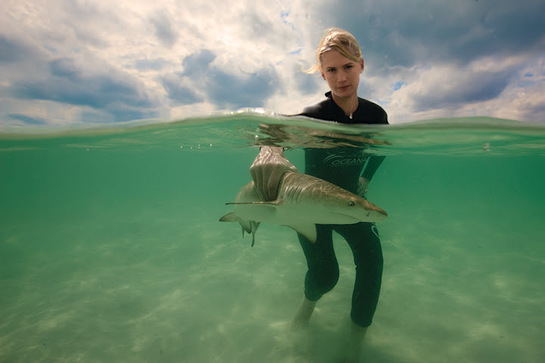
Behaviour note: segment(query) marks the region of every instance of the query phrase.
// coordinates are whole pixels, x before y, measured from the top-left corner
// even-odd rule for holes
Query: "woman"
[[[305,280],[305,294],[293,323],[294,329],[307,325],[317,301],[336,285],[339,275],[339,269],[332,243],[332,232],[336,231],[347,241],[352,250],[356,267],[356,277],[352,299],[351,317],[353,322],[353,338],[360,341],[371,324],[378,300],[382,273],[382,255],[380,241],[375,223],[361,223],[346,225],[316,225],[318,236],[316,243],[310,243],[305,237],[298,235],[307,261],[308,269]],[[319,71],[330,88],[325,100],[304,110],[300,115],[323,120],[351,124],[387,124],[387,114],[380,106],[358,97],[357,92],[361,73],[364,69],[364,63],[359,46],[353,35],[343,29],[329,29],[322,39],[318,48],[316,65],[308,72]],[[337,147],[333,148],[310,148],[305,150],[305,173],[331,182],[355,193],[362,189],[366,190],[367,185],[382,161],[383,157],[365,155],[361,148],[349,147]],[[276,200],[279,182],[285,172],[295,170],[294,166],[284,157],[281,147],[262,147],[250,169],[252,176],[262,200]]]

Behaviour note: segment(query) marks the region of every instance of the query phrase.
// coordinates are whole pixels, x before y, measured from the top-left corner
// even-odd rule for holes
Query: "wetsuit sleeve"
[[[373,156],[369,156],[369,158],[365,166],[361,176],[370,181],[382,163],[385,158],[385,156],[381,156],[371,155]]]
[[[387,156],[383,156],[371,155],[368,160],[362,172],[362,177],[370,181],[386,157]],[[378,106],[376,106],[377,111],[377,115],[375,119],[376,119],[378,124],[388,124],[388,116],[386,112]]]

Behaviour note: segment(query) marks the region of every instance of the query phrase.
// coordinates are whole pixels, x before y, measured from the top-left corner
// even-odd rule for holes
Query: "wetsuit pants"
[[[353,253],[356,270],[355,282],[352,299],[351,317],[353,322],[363,327],[367,327],[371,325],[378,301],[382,277],[383,259],[379,235],[375,223],[360,222],[356,224],[342,225],[316,225],[317,231],[317,243],[312,243],[302,236],[298,234],[307,262],[308,269],[305,279],[305,297],[311,301],[316,301],[335,286],[339,277],[339,268],[333,245],[332,232],[336,231],[347,241]]]

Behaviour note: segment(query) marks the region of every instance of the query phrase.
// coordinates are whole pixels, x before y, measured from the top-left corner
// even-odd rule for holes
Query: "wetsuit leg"
[[[312,301],[316,301],[320,299],[322,295],[330,291],[337,283],[339,276],[339,268],[333,247],[332,232],[332,226],[328,225],[316,225],[317,231],[317,239],[316,243],[312,243],[303,236],[298,234],[299,240],[306,258],[308,270],[305,277],[305,295],[308,300]]]
[[[352,299],[352,304],[351,317],[353,322],[363,327],[367,327],[371,325],[378,301],[380,292],[383,264],[383,258],[379,235],[375,223],[370,223],[363,222],[355,224],[335,226],[335,231],[344,237],[349,244],[352,250],[356,267],[356,276]]]

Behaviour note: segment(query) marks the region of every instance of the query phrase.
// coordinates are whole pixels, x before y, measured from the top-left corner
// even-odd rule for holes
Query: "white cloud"
[[[388,94],[387,88],[396,82],[402,82],[402,87],[392,92],[388,103],[391,118],[400,122],[405,121],[443,117],[487,116],[520,120],[536,121],[545,120],[543,111],[539,109],[545,102],[545,93],[538,91],[545,87],[543,59],[539,57],[527,58],[519,56],[498,59],[486,57],[464,65],[449,63],[403,69],[398,69],[388,78],[389,84],[381,89],[382,94]],[[375,79],[377,83],[381,80]]]

